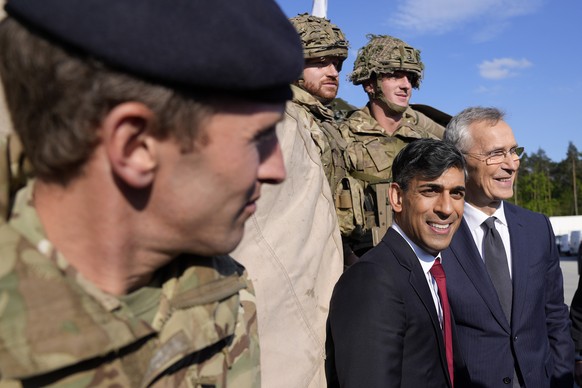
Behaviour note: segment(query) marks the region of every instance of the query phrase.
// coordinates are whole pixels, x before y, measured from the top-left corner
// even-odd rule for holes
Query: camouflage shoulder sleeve
[[[431,119],[423,113],[414,110],[416,117],[416,125],[419,131],[423,132],[423,137],[426,137],[439,139],[443,140],[445,128]]]
[[[123,303],[108,307],[103,305],[74,278],[64,273],[8,224],[0,225],[0,335],[0,386],[42,386],[67,383],[69,387],[102,386],[146,386],[155,385],[177,387],[205,386],[224,387],[260,387],[259,352],[254,295],[243,268],[229,257],[176,259],[164,281],[157,314],[152,326],[136,318]],[[187,269],[172,271],[179,264]]]

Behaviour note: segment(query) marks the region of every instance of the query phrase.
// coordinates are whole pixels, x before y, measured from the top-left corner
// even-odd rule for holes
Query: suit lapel
[[[400,265],[410,271],[409,282],[411,286],[421,301],[430,316],[433,328],[437,336],[439,347],[439,352],[442,365],[448,376],[448,370],[445,345],[432,294],[427,283],[426,277],[415,253],[409,245],[400,234],[393,229],[389,228],[385,237],[385,241],[394,254],[396,259]]]
[[[527,261],[522,259],[528,256],[523,252],[528,252],[527,233],[523,230],[524,226],[517,214],[516,207],[504,202],[504,209],[508,226],[511,244],[512,268],[513,297],[512,310],[512,321],[519,319],[523,308],[523,303],[526,299],[528,280],[528,265]]]
[[[494,317],[503,328],[509,333],[510,331],[509,323],[506,318],[498,298],[494,287],[490,279],[484,263],[478,251],[471,233],[464,219],[459,229],[451,242],[450,249],[454,254],[452,258],[456,259],[463,270],[471,281],[486,304]]]

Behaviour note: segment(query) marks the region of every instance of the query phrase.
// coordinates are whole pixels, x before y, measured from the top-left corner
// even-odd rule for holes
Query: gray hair
[[[472,124],[480,122],[486,122],[494,125],[498,122],[504,119],[505,113],[497,108],[491,107],[470,107],[465,109],[451,119],[446,128],[443,140],[453,145],[462,152],[468,151],[472,145],[472,138],[469,129]]]

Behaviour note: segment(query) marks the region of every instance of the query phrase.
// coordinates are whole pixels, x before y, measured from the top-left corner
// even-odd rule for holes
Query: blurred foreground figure
[[[77,386],[260,387],[260,374],[254,297],[243,268],[227,255],[242,239],[245,221],[254,213],[263,183],[280,183],[286,174],[274,129],[291,94],[288,85],[302,70],[301,48],[294,29],[274,2],[267,0],[218,1],[176,0],[170,5],[164,1],[75,1],[71,0],[31,1],[14,0],[6,3],[8,17],[0,26],[0,70],[13,123],[35,175],[18,194],[0,231],[0,386]]]

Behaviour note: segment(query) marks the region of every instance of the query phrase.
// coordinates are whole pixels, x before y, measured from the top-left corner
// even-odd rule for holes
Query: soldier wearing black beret
[[[9,0],[5,7],[8,17],[0,25],[0,72],[12,121],[34,175],[9,204],[7,222],[0,224],[0,385],[20,386],[169,386],[260,387],[259,350],[253,290],[243,267],[227,255],[241,241],[245,221],[254,213],[263,183],[279,183],[286,177],[275,128],[291,95],[289,85],[303,70],[302,46],[293,27],[273,0],[114,0]],[[15,182],[0,182],[2,187]]]

